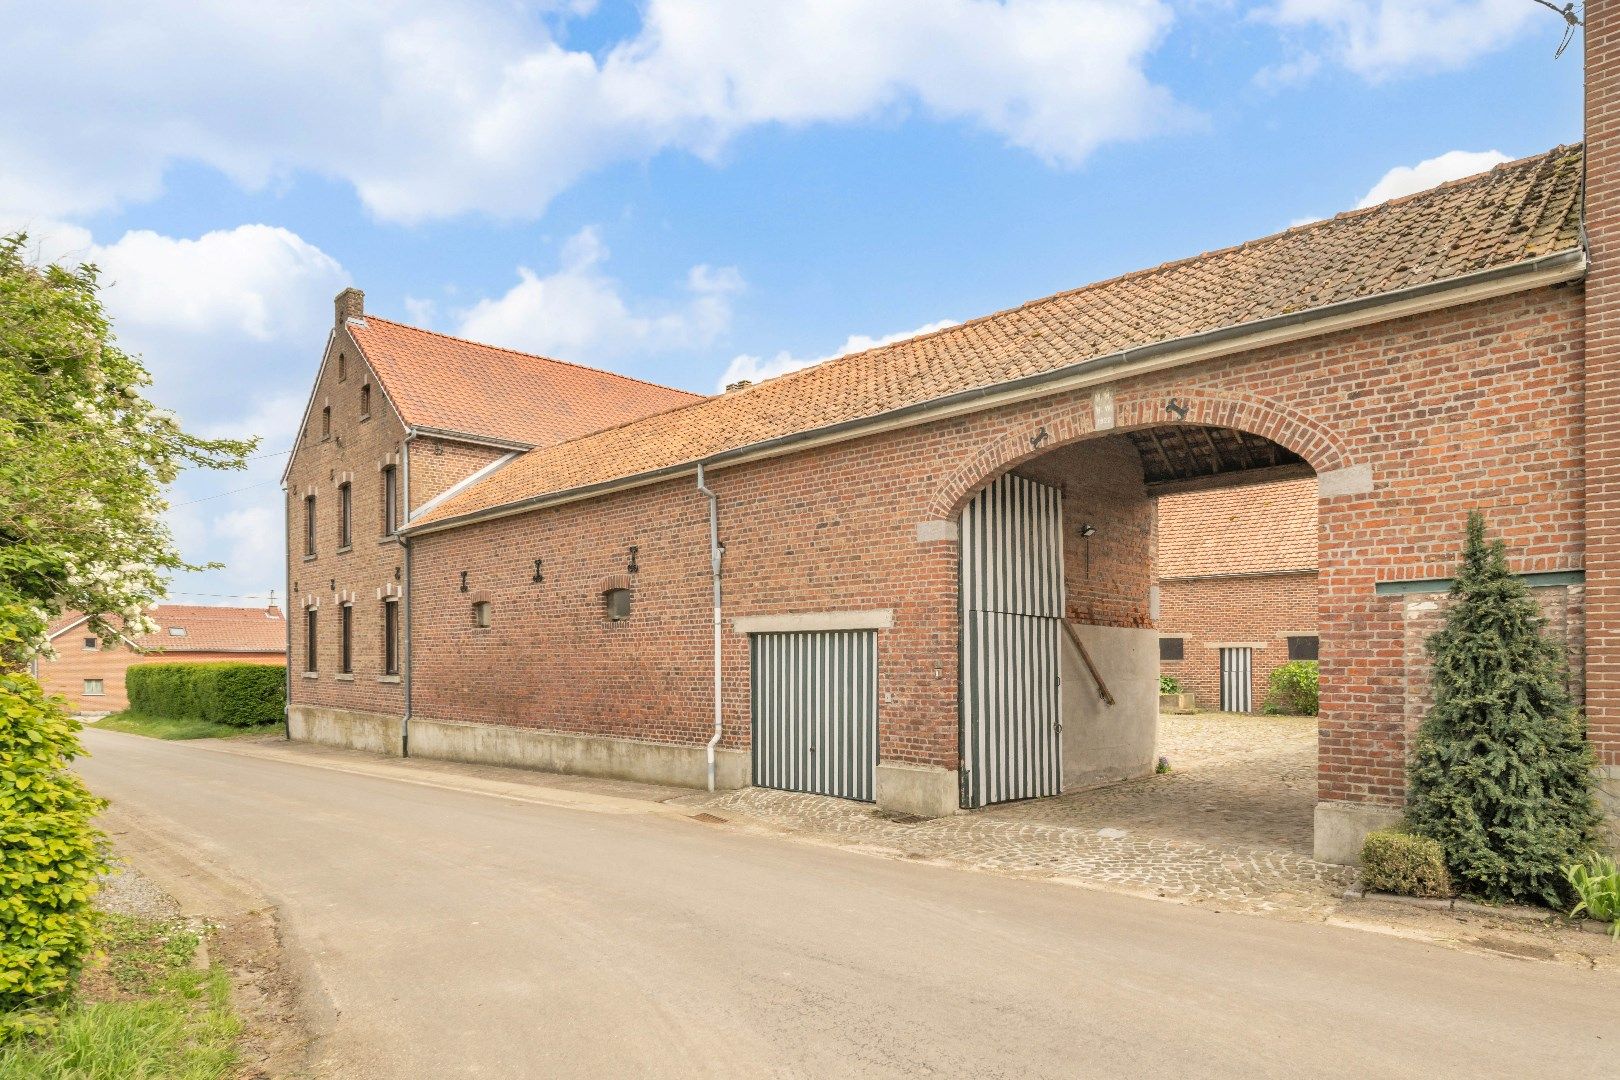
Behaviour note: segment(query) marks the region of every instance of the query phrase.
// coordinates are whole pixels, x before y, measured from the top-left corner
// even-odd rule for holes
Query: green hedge
[[[1264,713],[1275,715],[1317,715],[1319,710],[1319,674],[1317,660],[1289,661],[1275,668],[1270,675],[1268,695],[1263,704]]]
[[[177,719],[195,719],[244,728],[281,721],[285,705],[285,666],[234,662],[206,663],[175,663],[134,665],[126,671],[125,681],[132,712]]]

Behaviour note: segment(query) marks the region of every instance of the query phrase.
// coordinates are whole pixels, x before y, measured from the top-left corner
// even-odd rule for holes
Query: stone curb
[[[1446,910],[1499,917],[1524,922],[1552,923],[1564,922],[1583,931],[1607,935],[1611,933],[1611,924],[1591,919],[1569,921],[1559,912],[1519,905],[1494,906],[1455,898],[1425,898],[1375,891],[1369,891],[1353,886],[1345,891],[1342,898],[1347,901],[1364,900],[1399,904],[1431,910]]]

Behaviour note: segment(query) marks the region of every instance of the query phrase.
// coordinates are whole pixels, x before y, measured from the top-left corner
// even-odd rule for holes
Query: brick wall
[[[1320,474],[1355,466],[1371,468],[1375,488],[1322,499],[1319,591],[1322,646],[1321,791],[1323,798],[1394,803],[1402,796],[1406,721],[1405,627],[1398,610],[1373,592],[1378,581],[1447,576],[1454,564],[1467,510],[1482,507],[1520,572],[1582,566],[1582,290],[1577,287],[1545,289],[1119,381],[1111,389],[1118,428],[1162,424],[1169,395],[1189,404],[1188,422],[1232,426],[1266,436],[1302,454]],[[535,725],[560,730],[700,743],[707,734],[709,661],[706,509],[690,477],[418,538],[414,555],[415,704],[422,716]],[[721,499],[728,616],[891,607],[895,626],[879,635],[882,759],[956,766],[956,542],[918,538],[918,525],[954,517],[967,496],[999,473],[1095,434],[1092,392],[1082,390],[715,471],[709,479]],[[747,642],[727,627],[726,746],[747,744]],[[631,543],[641,548],[633,616],[621,625],[606,622],[594,589],[603,576],[624,571]],[[470,594],[458,592],[462,569],[496,614],[490,631],[471,628]],[[1124,590],[1091,597],[1098,611],[1132,618]],[[545,559],[546,582],[530,582],[534,558]],[[1601,747],[1610,762],[1620,749],[1610,731]]]
[[[1176,677],[1186,691],[1194,693],[1201,708],[1216,709],[1220,701],[1219,644],[1253,644],[1251,696],[1254,709],[1259,712],[1268,693],[1270,673],[1288,660],[1287,636],[1318,634],[1316,572],[1269,575],[1161,581],[1158,627],[1162,635],[1183,638],[1183,660],[1160,662],[1161,673]]]
[[[404,464],[406,428],[348,334],[340,327],[318,373],[309,415],[287,477],[286,503],[291,633],[292,702],[400,715],[405,707],[402,677],[385,674],[384,604],[404,590],[404,550],[384,519],[384,466],[395,466],[402,516],[407,499],[413,509],[504,454],[501,450],[439,438],[419,437],[409,443],[409,470]],[[351,484],[352,544],[339,549],[339,484]],[[340,672],[341,606],[352,604],[352,674]],[[304,555],[305,496],[316,496],[315,555]],[[306,612],[313,607],[318,621],[315,664],[308,659]],[[322,409],[331,408],[330,438],[323,438]],[[370,385],[370,413],[361,414],[362,388]]]
[[[123,676],[130,666],[148,663],[196,663],[222,661],[280,664],[285,659],[282,653],[203,652],[139,654],[126,647],[109,650],[83,648],[85,634],[71,629],[53,642],[59,657],[54,660],[40,660],[38,667],[38,677],[46,692],[68,698],[73,711],[95,713],[120,711],[129,705]],[[102,679],[104,692],[100,697],[84,694],[84,681],[88,679]]]

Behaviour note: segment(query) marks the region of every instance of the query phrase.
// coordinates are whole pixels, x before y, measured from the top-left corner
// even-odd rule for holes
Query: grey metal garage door
[[[877,698],[876,633],[869,630],[753,634],[750,642],[753,781],[754,785],[872,802],[877,751]]]
[[[964,508],[961,525],[962,668],[960,685],[962,766],[961,804],[965,807],[1059,794],[1062,777],[1059,636],[1064,600],[1061,490],[1010,474],[998,479]]]

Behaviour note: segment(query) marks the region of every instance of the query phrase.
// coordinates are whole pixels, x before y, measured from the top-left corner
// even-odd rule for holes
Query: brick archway
[[[1169,386],[1125,393],[1109,398],[1106,390],[1035,410],[1013,430],[990,441],[948,475],[929,502],[931,519],[952,520],[971,496],[1011,468],[1074,442],[1169,423],[1185,423],[1224,427],[1265,437],[1300,455],[1318,475],[1357,465],[1337,434],[1313,418],[1266,398],[1192,386]],[[1170,401],[1185,409],[1185,416],[1166,410]],[[1097,424],[1098,417],[1111,409],[1112,423]]]

